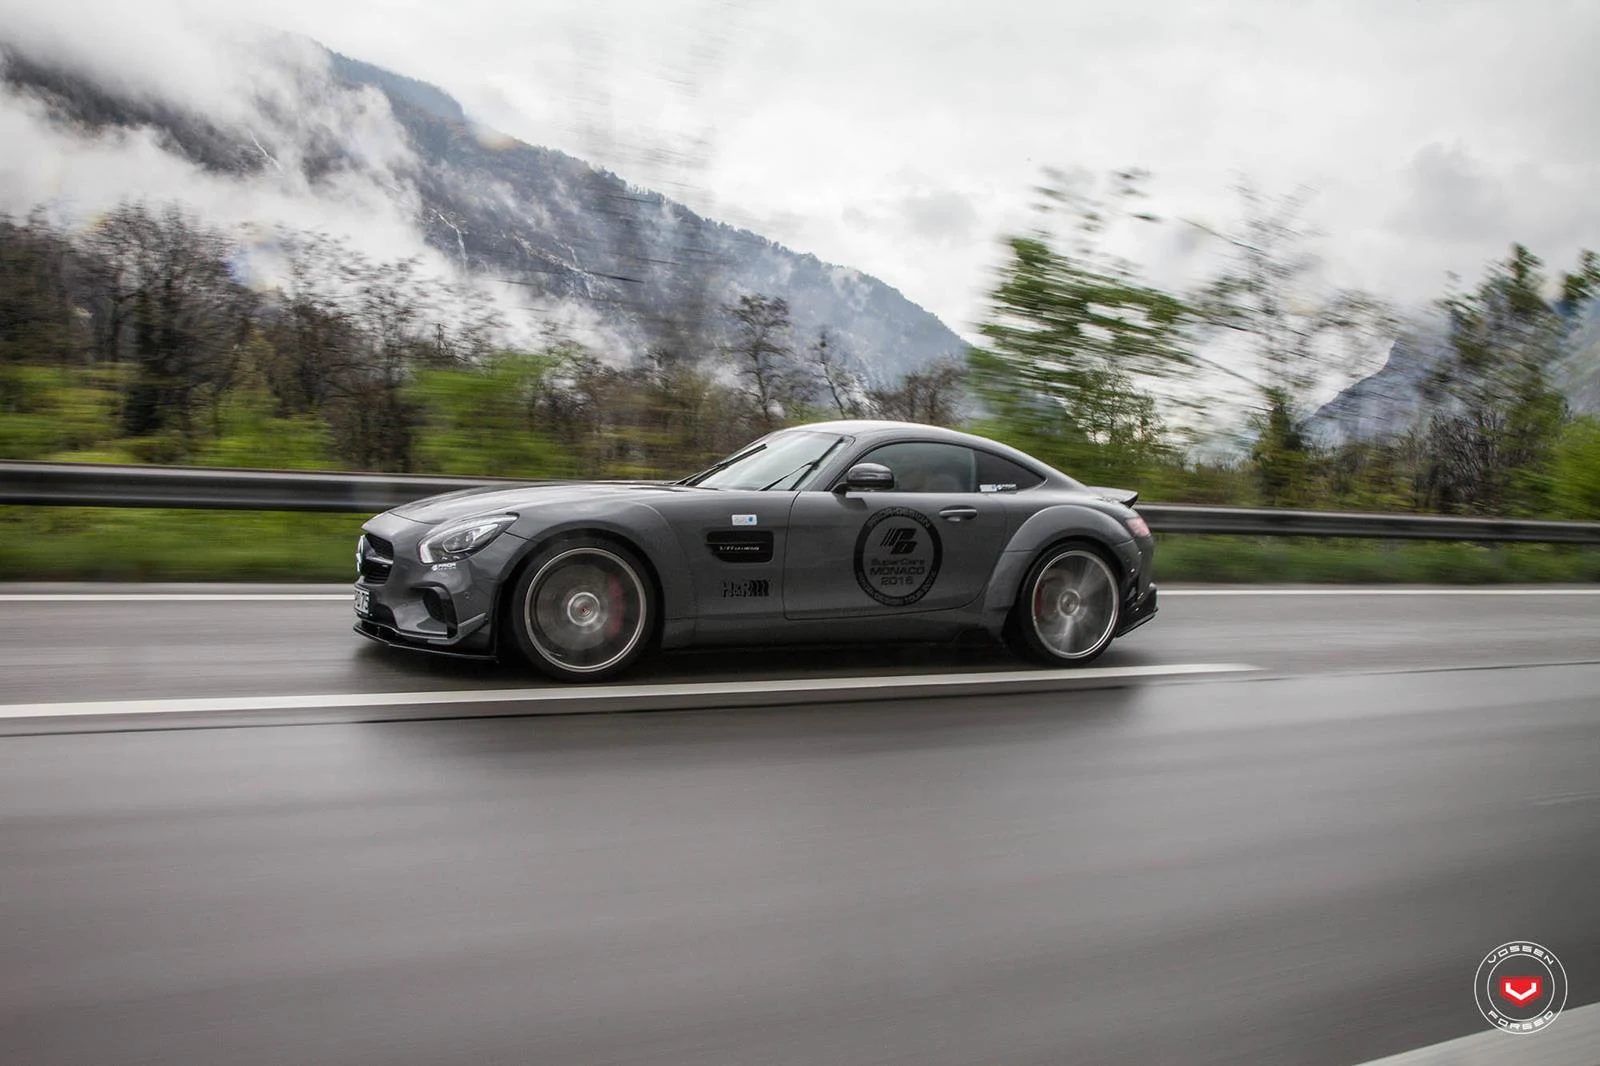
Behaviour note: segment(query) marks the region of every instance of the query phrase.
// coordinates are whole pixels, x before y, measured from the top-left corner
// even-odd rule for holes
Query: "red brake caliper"
[[[624,597],[622,584],[616,574],[608,575],[607,587],[609,606],[606,630],[606,636],[608,640],[613,639],[620,634],[623,625]]]

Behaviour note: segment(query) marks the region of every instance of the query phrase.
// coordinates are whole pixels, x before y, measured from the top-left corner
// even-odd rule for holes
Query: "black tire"
[[[647,650],[658,610],[657,599],[647,568],[635,553],[611,541],[594,537],[568,538],[540,550],[521,571],[508,605],[507,623],[520,652],[534,667],[553,679],[571,682],[597,682],[616,677],[632,666]]]
[[[1123,606],[1116,566],[1102,548],[1089,542],[1074,540],[1053,545],[1038,556],[1024,578],[1011,616],[1011,643],[1015,651],[1034,662],[1055,667],[1083,666],[1095,660],[1110,646],[1120,622]]]

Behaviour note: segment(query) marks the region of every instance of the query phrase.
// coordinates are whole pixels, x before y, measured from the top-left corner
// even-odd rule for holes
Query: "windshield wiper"
[[[806,473],[815,468],[820,462],[822,457],[818,457],[804,464],[766,485],[761,487],[758,491],[768,491],[792,477]]]
[[[694,486],[706,478],[766,448],[763,442],[719,462],[703,471],[677,483],[682,486]]]

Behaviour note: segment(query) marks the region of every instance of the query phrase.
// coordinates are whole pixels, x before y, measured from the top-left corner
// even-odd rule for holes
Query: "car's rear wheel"
[[[1097,546],[1079,540],[1055,545],[1036,558],[1021,587],[1013,616],[1014,646],[1027,657],[1044,664],[1058,666],[1079,666],[1097,659],[1111,643],[1121,617],[1122,604],[1115,568]]]
[[[595,538],[566,540],[544,549],[524,568],[511,597],[511,627],[521,651],[534,666],[551,677],[565,681],[599,681],[614,677],[629,668],[645,651],[656,611],[654,592],[644,564],[633,552],[615,543]]]

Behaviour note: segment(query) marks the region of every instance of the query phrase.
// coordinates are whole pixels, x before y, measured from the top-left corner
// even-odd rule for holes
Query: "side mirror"
[[[849,469],[843,481],[834,490],[841,493],[851,491],[889,491],[895,487],[895,477],[892,471],[883,465],[869,462],[856,464]]]

